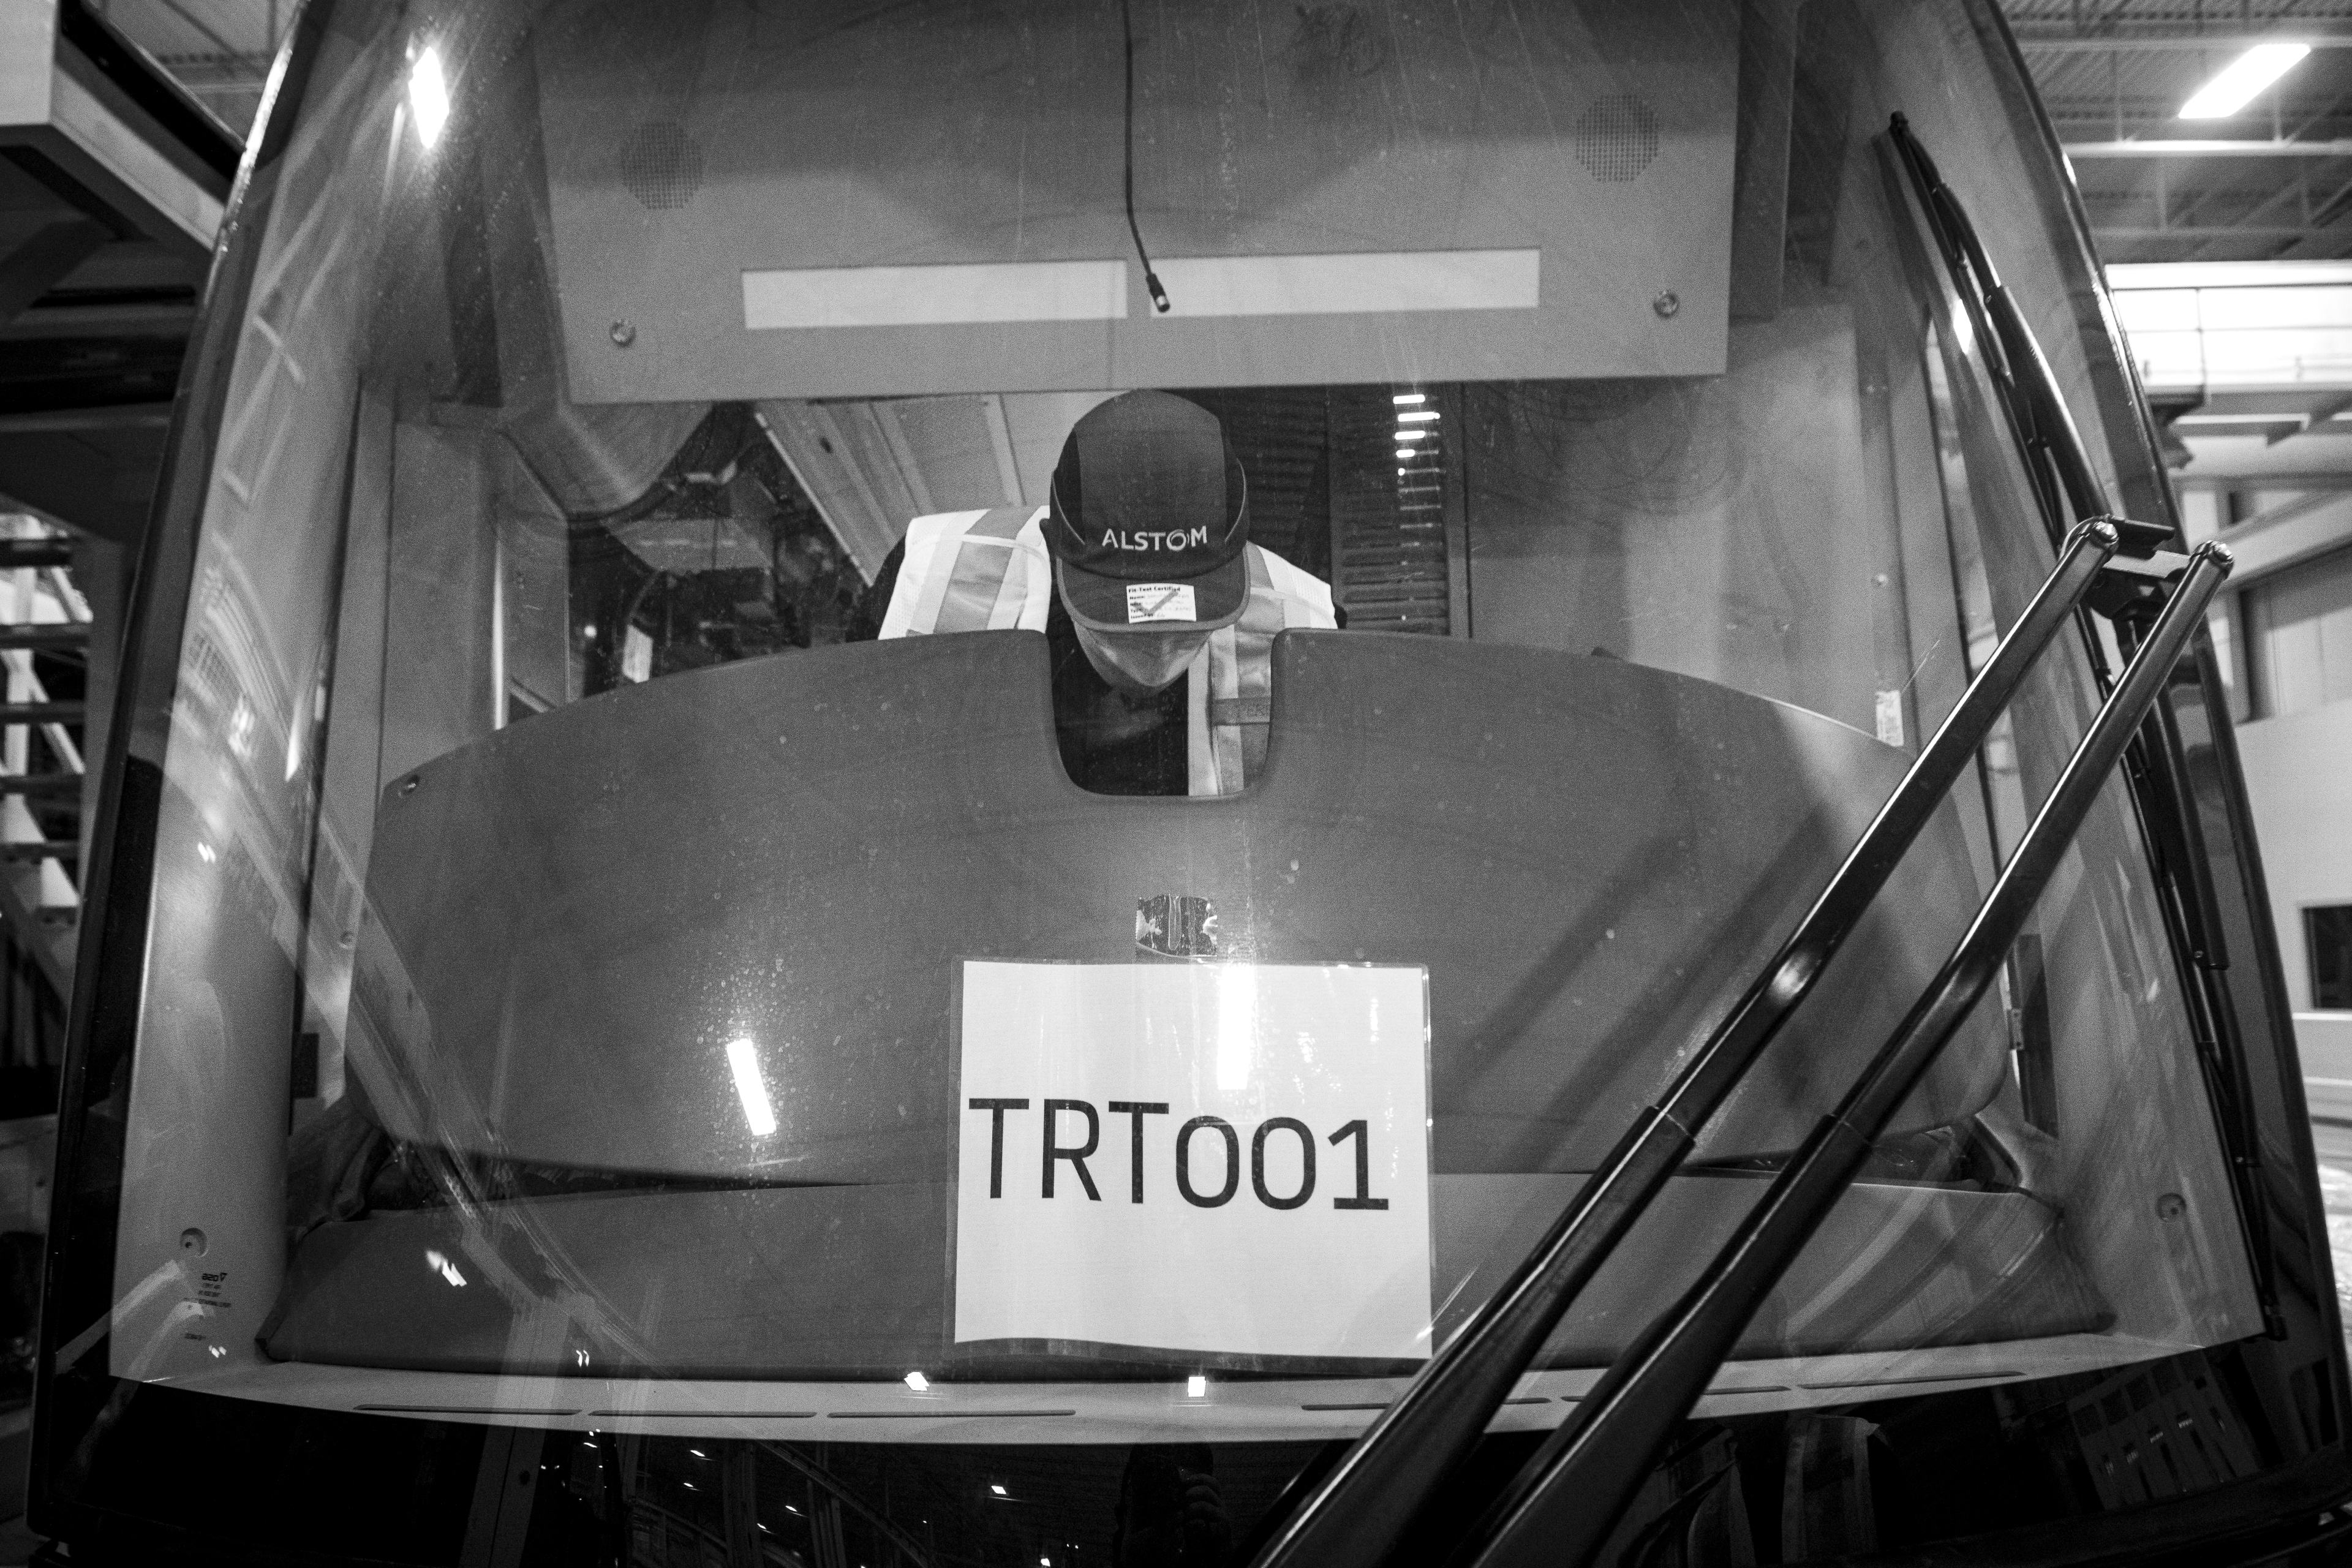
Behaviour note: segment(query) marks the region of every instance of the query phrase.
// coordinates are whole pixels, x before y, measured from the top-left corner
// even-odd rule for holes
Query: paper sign
[[[967,961],[962,976],[955,1340],[1074,1340],[1168,1350],[1287,1356],[1423,1358],[1431,1352],[1426,979],[1420,967],[1205,963],[1087,964]]]

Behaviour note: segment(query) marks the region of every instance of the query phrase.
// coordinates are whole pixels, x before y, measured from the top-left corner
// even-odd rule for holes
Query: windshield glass
[[[117,1376],[341,1412],[517,1422],[664,1502],[633,1529],[707,1530],[673,1437],[740,1438],[764,1528],[815,1513],[916,1561],[934,1547],[891,1494],[889,1445],[920,1445],[968,1533],[990,1497],[1093,1487],[1054,1527],[1108,1561],[1209,1490],[1238,1541],[1324,1442],[1352,1436],[1486,1296],[1756,973],[2049,570],[2053,552],[1982,360],[1883,134],[1902,109],[1998,244],[2112,479],[2045,216],[2011,187],[2011,129],[1961,111],[2008,64],[1931,7],[1269,5],[374,5],[326,11],[236,324],[173,701],[107,1356]],[[2070,1478],[2018,1494],[2020,1519],[2095,1506],[2123,1483],[2083,1456],[2113,1388],[2204,1386],[2198,1352],[2263,1330],[2253,1275],[2137,826],[2115,785],[1991,993],[1749,1331],[1690,1426],[1694,1476],[1758,1431],[1828,1503],[1781,1522],[1792,1556],[1870,1546],[1868,1458],[1927,1475],[1926,1449],[1869,1445],[1906,1397],[1996,1389]],[[1673,1188],[1567,1316],[1496,1430],[1548,1429],[1735,1224],[1926,985],[2086,722],[2096,695],[2081,643],[2066,638]],[[2255,1462],[2233,1426],[2209,1479]]]

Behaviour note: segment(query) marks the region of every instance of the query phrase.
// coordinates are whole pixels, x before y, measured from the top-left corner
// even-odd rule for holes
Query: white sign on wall
[[[1074,1340],[1168,1350],[1290,1356],[1424,1358],[1431,1352],[1426,973],[1419,967],[1213,963],[1091,964],[967,961],[961,973],[960,1173],[956,1237],[955,1340]]]

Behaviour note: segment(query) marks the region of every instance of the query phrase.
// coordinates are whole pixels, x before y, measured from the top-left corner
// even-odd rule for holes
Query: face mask
[[[1135,695],[1148,695],[1165,689],[1181,676],[1208,639],[1209,632],[1097,634],[1081,626],[1073,627],[1092,668],[1116,689]]]

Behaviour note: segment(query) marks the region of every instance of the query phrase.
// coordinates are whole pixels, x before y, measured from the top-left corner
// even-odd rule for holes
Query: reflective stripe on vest
[[[1239,621],[1213,634],[1186,672],[1188,793],[1195,796],[1238,793],[1262,766],[1266,750],[1271,699],[1271,644],[1285,627],[1332,629],[1336,621],[1327,584],[1253,544],[1247,550],[1250,594]],[[1042,528],[1045,507],[935,514],[910,522],[899,573],[878,634],[882,638],[985,629],[1045,630],[1051,601],[1052,573]]]

